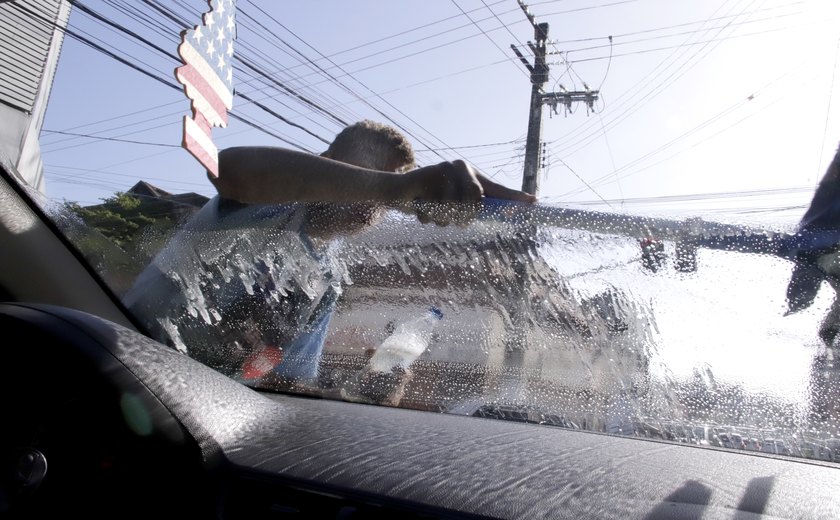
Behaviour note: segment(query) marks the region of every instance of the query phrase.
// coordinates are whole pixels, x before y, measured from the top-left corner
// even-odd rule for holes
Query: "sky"
[[[840,142],[840,103],[837,74],[840,37],[840,3],[834,0],[557,0],[524,2],[537,23],[549,23],[550,78],[543,91],[596,89],[600,95],[592,110],[577,103],[570,113],[543,111],[544,168],[540,172],[539,203],[638,213],[708,216],[749,221],[798,220]],[[270,112],[237,94],[232,111],[270,132],[263,132],[236,120],[212,132],[218,147],[253,144],[294,147],[320,153],[346,122],[371,119],[394,125],[410,137],[421,165],[462,158],[506,186],[520,188],[531,88],[528,72],[510,48],[514,44],[532,62],[528,44],[535,32],[517,0],[339,1],[282,2],[263,0],[238,0],[235,91],[265,106]],[[180,145],[183,117],[190,109],[184,94],[69,36],[65,40],[41,138],[48,197],[92,204],[143,179],[174,193],[191,191],[214,194],[201,166]],[[197,23],[207,1],[80,0],[100,18],[74,8],[69,30],[153,75],[173,84],[176,61],[114,27],[122,27],[172,55],[176,52],[180,31]],[[261,75],[241,65],[247,60]]]

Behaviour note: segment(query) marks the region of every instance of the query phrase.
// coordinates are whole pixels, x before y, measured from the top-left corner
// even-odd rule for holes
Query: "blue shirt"
[[[336,242],[317,244],[306,233],[305,206],[300,204],[273,206],[244,205],[214,197],[182,227],[138,278],[123,301],[154,337],[232,377],[239,377],[242,364],[252,353],[265,346],[283,347],[283,360],[275,369],[276,375],[305,380],[316,378],[326,333],[340,292],[341,270],[332,251]]]

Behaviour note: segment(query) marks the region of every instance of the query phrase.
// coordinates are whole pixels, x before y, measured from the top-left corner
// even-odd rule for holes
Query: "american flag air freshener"
[[[184,122],[182,146],[190,152],[214,177],[218,177],[218,150],[213,142],[211,129],[215,126],[225,127],[227,123],[227,113],[232,107],[233,89],[232,61],[234,52],[233,43],[236,36],[235,13],[235,0],[208,0],[210,10],[203,15],[203,23],[192,29],[182,31],[178,52],[184,64],[175,70],[176,79],[184,85],[185,94],[191,100],[192,116],[184,116]]]

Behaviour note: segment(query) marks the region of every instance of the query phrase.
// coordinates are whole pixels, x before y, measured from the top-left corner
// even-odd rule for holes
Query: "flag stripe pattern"
[[[217,148],[213,142],[211,134],[211,126],[201,114],[197,114],[194,118],[187,116],[184,117],[184,134],[182,146],[191,152],[196,159],[209,171],[218,176],[218,152]]]
[[[184,92],[191,101],[192,115],[184,118],[183,140],[182,145],[214,176],[218,176],[218,151],[213,142],[211,129],[215,126],[225,127],[228,121],[227,112],[232,108],[233,94],[232,60],[233,56],[233,43],[236,37],[235,14],[235,0],[208,0],[210,10],[203,15],[202,24],[182,32],[178,52],[184,64],[176,69],[175,74],[178,81],[184,85]]]

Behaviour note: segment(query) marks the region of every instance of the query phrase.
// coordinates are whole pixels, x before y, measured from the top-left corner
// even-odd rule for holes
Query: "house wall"
[[[22,180],[43,193],[45,189],[42,163],[38,138],[42,127],[63,39],[70,13],[70,4],[65,0],[15,0],[0,3],[0,122],[0,160],[16,169]]]

